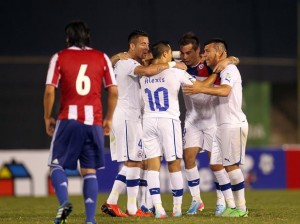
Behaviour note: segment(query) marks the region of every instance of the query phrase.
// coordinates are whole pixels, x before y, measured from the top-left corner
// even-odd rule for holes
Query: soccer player
[[[142,125],[141,121],[142,101],[139,80],[140,76],[147,76],[156,74],[172,66],[187,68],[182,62],[165,63],[147,66],[143,66],[143,60],[147,57],[149,50],[149,41],[148,34],[143,31],[135,30],[128,37],[128,42],[129,48],[127,52],[129,59],[125,60],[119,60],[114,55],[112,59],[113,63],[116,62],[114,70],[118,84],[118,89],[119,93],[117,105],[113,118],[113,127],[110,136],[110,142],[111,156],[113,161],[124,162],[124,164],[117,176],[110,194],[106,202],[102,205],[101,210],[105,213],[114,216],[124,217],[128,216],[149,216],[137,208],[137,197],[139,189],[139,185],[142,159],[144,154],[142,140]],[[117,204],[119,195],[126,186],[127,190],[127,212],[123,213]]]
[[[68,197],[68,181],[64,169],[77,169],[77,163],[79,160],[81,173],[83,178],[83,194],[85,206],[86,219],[86,223],[91,224],[96,223],[95,219],[98,191],[98,184],[95,170],[104,166],[104,138],[103,134],[108,135],[111,129],[112,118],[117,100],[117,90],[115,76],[109,59],[103,52],[89,47],[90,39],[90,34],[89,29],[85,23],[80,21],[69,23],[65,28],[67,48],[53,55],[49,65],[44,96],[44,116],[46,131],[49,136],[53,136],[51,144],[49,160],[50,172],[52,184],[54,188],[60,205],[54,223],[57,224],[65,223],[68,216],[71,212],[73,207]],[[55,99],[55,89],[60,84],[61,91],[60,110],[57,123],[52,116],[52,110]],[[106,116],[102,122],[102,105],[101,100],[102,82],[108,93],[108,106]]]
[[[182,135],[179,117],[180,113],[179,109],[178,94],[181,83],[191,83],[192,77],[184,71],[178,69],[170,68],[150,77],[142,77],[140,81],[143,100],[145,104],[143,118],[143,143],[148,165],[148,169],[147,180],[149,189],[155,209],[155,218],[165,218],[167,215],[162,205],[160,193],[160,188],[159,173],[161,162],[161,158],[163,155],[168,163],[168,168],[170,175],[171,186],[173,194],[173,216],[177,217],[182,215],[181,207],[182,203],[183,187],[183,181],[180,163],[182,156]],[[170,45],[165,42],[158,42],[152,46],[151,50],[153,57],[152,64],[175,62],[171,62],[172,58],[172,53]]]
[[[216,141],[219,147],[214,147],[211,153],[211,157],[210,164],[214,166],[213,170],[219,183],[227,203],[228,207],[222,214],[222,216],[229,217],[248,217],[248,211],[246,207],[244,183],[244,176],[239,166],[243,164],[245,159],[245,150],[248,131],[248,125],[246,117],[242,110],[242,82],[240,73],[235,65],[229,64],[220,74],[220,85],[215,87],[197,81],[191,86],[184,86],[183,91],[187,94],[202,93],[217,96],[216,113],[217,122]],[[208,66],[213,69],[219,61],[226,57],[228,52],[226,42],[220,39],[210,39],[204,46],[204,56]],[[223,165],[228,173],[228,177],[220,174],[225,173]],[[217,75],[213,74],[209,79],[216,79]],[[234,200],[231,199],[231,189],[233,194]]]
[[[185,167],[185,172],[192,198],[192,202],[188,211],[187,212],[188,215],[196,214],[198,210],[202,211],[205,207],[200,195],[200,177],[196,162],[197,153],[207,150],[209,158],[213,145],[213,141],[216,130],[216,120],[214,106],[215,96],[200,93],[192,97],[184,95],[184,99],[186,108],[186,114],[183,140],[184,144],[183,156]],[[205,80],[212,74],[212,70],[205,64],[203,57],[200,56],[200,49],[199,40],[195,34],[189,31],[180,38],[179,43],[181,55],[181,59],[188,67],[187,72],[198,80]],[[215,179],[217,198],[215,214],[220,215],[224,212],[226,205],[222,192],[220,191],[218,182]],[[240,61],[236,58],[232,56],[219,61],[213,69],[217,72],[223,69],[229,64],[233,63],[236,64]],[[216,80],[215,84],[219,84],[219,80]]]

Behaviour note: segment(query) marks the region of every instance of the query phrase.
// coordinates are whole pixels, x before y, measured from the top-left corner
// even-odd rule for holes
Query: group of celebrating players
[[[214,175],[217,197],[215,215],[226,217],[248,217],[248,211],[246,207],[244,177],[239,165],[244,163],[248,126],[246,117],[242,110],[242,85],[241,76],[236,66],[239,62],[238,58],[228,55],[228,46],[224,40],[217,38],[211,39],[204,43],[204,51],[200,55],[200,46],[198,38],[191,32],[185,34],[179,39],[180,61],[174,61],[171,47],[168,42],[160,41],[150,47],[148,34],[140,30],[134,30],[128,37],[128,51],[114,55],[109,59],[105,54],[89,47],[89,31],[84,22],[72,22],[66,29],[68,48],[54,55],[51,60],[48,72],[44,100],[46,132],[53,137],[49,161],[52,183],[60,203],[54,223],[64,223],[74,207],[68,200],[67,185],[67,178],[64,173],[64,168],[74,168],[78,159],[84,182],[83,193],[85,201],[86,215],[86,223],[94,224],[97,198],[96,169],[103,167],[103,134],[110,135],[110,146],[112,161],[125,162],[116,177],[108,199],[100,208],[103,212],[112,216],[125,217],[131,216],[163,218],[168,217],[161,201],[159,172],[162,156],[167,161],[173,198],[173,218],[182,216],[182,202],[184,182],[181,169],[181,160],[184,160],[185,173],[192,199],[191,205],[185,214],[192,215],[205,208],[200,193],[200,178],[196,160],[198,153],[204,150],[208,152],[210,167]],[[51,117],[54,89],[61,82],[62,95],[60,115],[54,130],[55,120]],[[102,80],[108,91],[108,109],[102,125],[102,107],[100,101]],[[181,87],[183,93],[186,111],[183,131],[181,130],[180,111],[178,96]],[[127,195],[127,211],[123,213],[117,204],[119,196],[126,188]]]

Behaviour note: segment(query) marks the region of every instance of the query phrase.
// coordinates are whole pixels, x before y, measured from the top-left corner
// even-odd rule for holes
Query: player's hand
[[[231,61],[227,58],[220,60],[215,67],[213,71],[213,73],[219,73],[224,70],[227,65],[231,64]]]
[[[103,132],[105,136],[109,136],[110,133],[112,129],[112,120],[104,119],[103,122]]]
[[[126,52],[120,52],[122,53],[118,53],[119,60],[125,60],[129,59],[129,54]]]
[[[48,118],[44,118],[45,123],[46,131],[47,134],[52,137],[54,133],[56,121],[54,121],[56,120],[52,117]]]
[[[182,62],[176,62],[176,66],[175,67],[183,70],[187,70],[187,66]]]
[[[182,90],[185,95],[191,95],[199,93],[201,93],[202,87],[204,87],[204,84],[200,81],[197,80],[193,82],[193,85],[190,85],[186,84],[182,86]]]

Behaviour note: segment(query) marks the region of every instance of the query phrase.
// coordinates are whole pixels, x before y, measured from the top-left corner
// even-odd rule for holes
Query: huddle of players
[[[186,177],[192,198],[192,202],[186,214],[191,215],[203,210],[204,204],[200,195],[200,179],[196,159],[198,153],[203,150],[207,150],[210,160],[210,165],[215,177],[217,199],[215,215],[229,217],[248,217],[244,192],[244,177],[238,165],[244,162],[245,150],[248,128],[247,120],[241,109],[242,97],[241,77],[236,66],[238,58],[226,56],[228,51],[226,42],[220,39],[212,39],[204,44],[204,53],[200,56],[200,47],[198,38],[192,33],[188,33],[182,36],[179,42],[181,62],[172,61],[172,49],[167,42],[161,41],[151,46],[152,59],[148,61],[149,51],[149,41],[148,36],[144,31],[135,30],[128,37],[128,52],[115,55],[111,58],[118,87],[118,101],[113,117],[110,139],[111,156],[113,160],[125,163],[116,178],[111,192],[107,200],[101,207],[102,211],[112,216],[154,216],[158,218],[166,218],[167,214],[162,204],[160,193],[159,171],[162,156],[167,160],[173,198],[173,217],[182,216],[183,181],[180,163],[184,159]],[[184,93],[184,98],[186,109],[185,125],[182,138],[182,132],[179,117],[180,113],[178,98],[178,93],[181,87]],[[124,214],[117,204],[119,195],[126,189],[127,193],[127,210]]]

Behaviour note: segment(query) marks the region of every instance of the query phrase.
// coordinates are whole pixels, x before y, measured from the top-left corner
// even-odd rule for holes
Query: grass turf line
[[[300,223],[300,205],[299,201],[300,195],[300,190],[289,191],[281,190],[266,190],[262,191],[254,190],[246,191],[247,206],[249,210],[249,218],[226,218],[214,216],[215,202],[215,192],[202,192],[202,198],[205,204],[205,209],[196,215],[190,216],[184,215],[181,217],[173,218],[171,214],[173,205],[171,194],[162,194],[163,205],[169,216],[167,219],[160,220],[152,217],[143,218],[135,217],[125,218],[111,217],[102,213],[100,209],[101,205],[107,198],[108,194],[99,194],[96,219],[98,224],[105,223],[141,223],[145,224],[156,223],[170,223],[174,224],[178,223],[183,224],[202,223],[207,224],[211,223],[234,224],[266,223],[279,224],[285,223],[292,224]],[[47,197],[0,197],[0,223],[11,224],[48,224],[53,222],[58,204],[57,200],[55,196]],[[84,223],[85,220],[83,200],[81,196],[71,196],[70,201],[74,204],[74,209],[68,219],[68,224]],[[183,212],[186,212],[191,202],[191,196],[186,192],[183,198]],[[125,211],[126,209],[126,195],[121,195],[119,202],[120,207]]]

